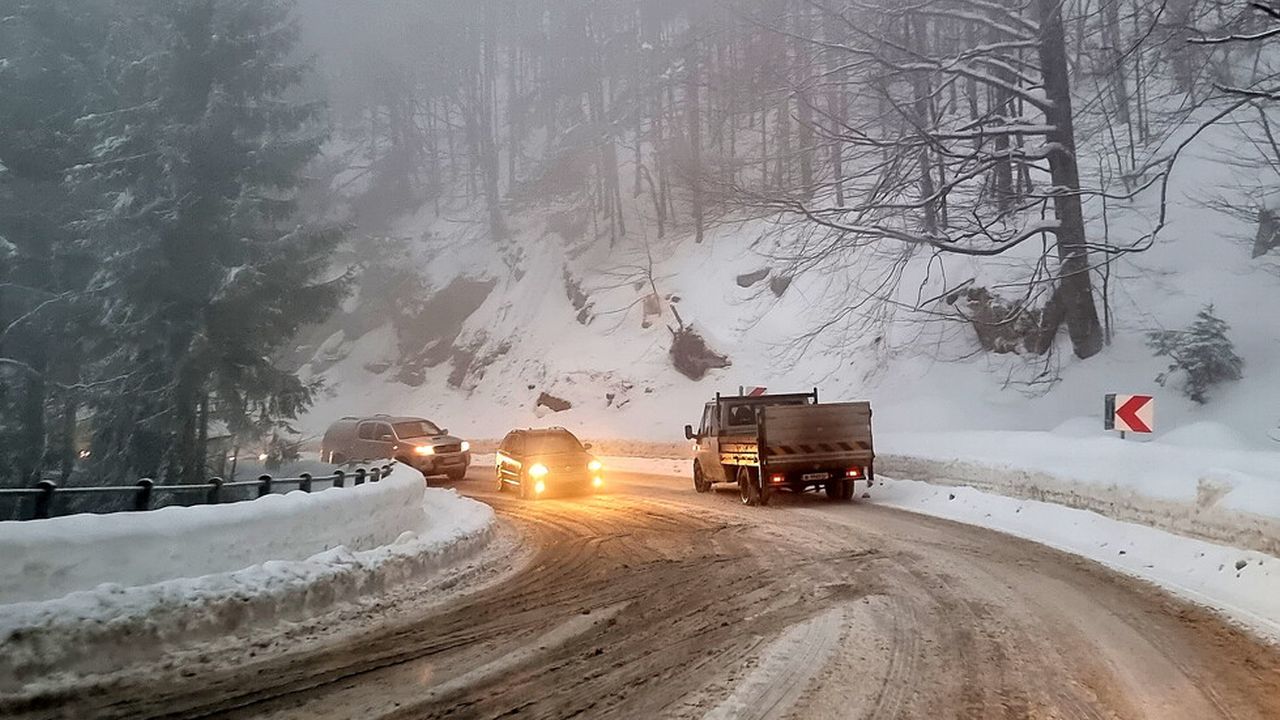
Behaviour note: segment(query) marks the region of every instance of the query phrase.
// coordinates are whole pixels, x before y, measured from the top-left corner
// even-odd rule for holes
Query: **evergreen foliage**
[[[1171,362],[1167,370],[1155,378],[1163,387],[1175,373],[1185,373],[1183,392],[1193,401],[1202,404],[1207,403],[1209,388],[1224,382],[1237,380],[1242,377],[1243,361],[1235,352],[1233,343],[1228,336],[1229,328],[1227,323],[1215,315],[1213,305],[1208,305],[1198,313],[1195,322],[1185,330],[1173,331],[1159,331],[1148,333],[1148,344],[1158,357],[1170,357]]]
[[[297,33],[290,0],[184,0],[119,4],[100,2],[16,3],[14,31],[24,40],[0,77],[6,101],[0,109],[0,155],[10,168],[0,194],[0,231],[35,270],[5,263],[6,275],[25,277],[24,300],[3,304],[5,325],[37,308],[0,355],[23,362],[6,371],[16,389],[3,402],[23,404],[29,417],[14,431],[0,427],[0,449],[24,446],[19,434],[49,436],[35,415],[60,417],[70,455],[79,424],[92,438],[93,475],[110,480],[145,474],[171,481],[203,478],[210,427],[257,438],[269,437],[309,405],[314,388],[276,366],[272,359],[303,325],[323,319],[345,292],[345,277],[329,273],[329,255],[342,237],[338,228],[299,226],[296,203],[308,168],[326,138],[322,105],[300,97],[306,68],[294,60]],[[60,394],[74,396],[60,412],[50,410]],[[48,360],[66,356],[72,347],[73,368]],[[22,163],[12,147],[36,156]],[[38,308],[44,297],[56,300],[51,308]],[[82,272],[67,271],[72,255]],[[46,461],[24,460],[33,469]]]

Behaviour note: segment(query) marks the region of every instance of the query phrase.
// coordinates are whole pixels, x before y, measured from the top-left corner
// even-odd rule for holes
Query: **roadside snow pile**
[[[874,503],[980,526],[1039,542],[1098,562],[1113,569],[1154,583],[1180,596],[1213,609],[1274,640],[1280,641],[1280,558],[1248,550],[1228,547],[1103,517],[1095,513],[1047,503],[993,495],[965,487],[941,488],[927,483],[893,479],[882,484],[874,494]]]
[[[53,599],[108,583],[130,587],[151,584],[175,578],[202,576],[239,570],[262,562],[301,560],[341,546],[357,552],[391,544],[402,532],[423,527],[423,481],[419,472],[400,465],[391,476],[379,482],[307,493],[298,491],[245,502],[188,507],[168,507],[143,513],[83,514],[45,520],[0,522],[0,547],[4,548],[5,562],[0,565],[0,604]]]
[[[687,476],[692,478],[692,459],[677,459],[660,456],[648,457],[630,457],[608,456],[602,459],[606,474],[612,471],[619,472],[652,475],[682,477]]]
[[[166,652],[282,621],[299,621],[458,563],[488,542],[495,516],[489,506],[458,496],[454,490],[427,489],[416,494],[414,508],[423,518],[410,531],[396,530],[397,536],[388,544],[359,552],[340,545],[302,560],[265,562],[233,572],[173,580],[140,587],[104,585],[55,600],[0,605],[0,693],[9,692],[52,673],[88,674],[112,671],[136,662],[156,659]],[[413,471],[403,473],[419,487],[423,480]]]
[[[1153,442],[1127,441],[1111,436],[1082,437],[1078,423],[1068,422],[1054,432],[1020,432],[1008,431],[896,434],[881,434],[877,439],[877,470],[883,474],[951,485],[964,485],[1010,497],[1045,501],[1091,511],[1113,518],[1280,556],[1280,453],[1241,449],[1228,429],[1209,423],[1180,428]]]

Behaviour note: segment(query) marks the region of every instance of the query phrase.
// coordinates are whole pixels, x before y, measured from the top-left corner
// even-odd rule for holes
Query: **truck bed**
[[[722,463],[728,465],[761,465],[761,447],[765,464],[777,467],[801,464],[845,463],[865,467],[873,463],[874,453],[871,425],[871,408],[868,401],[811,405],[784,405],[763,407],[758,433],[721,436],[719,445]]]
[[[765,462],[772,466],[781,466],[794,463],[849,461],[868,466],[875,457],[871,427],[871,407],[869,402],[849,402],[812,405],[772,406],[764,408],[759,442]]]

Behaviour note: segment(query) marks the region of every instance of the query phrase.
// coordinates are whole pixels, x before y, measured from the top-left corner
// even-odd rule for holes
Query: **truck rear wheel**
[[[846,501],[850,501],[853,499],[855,491],[855,481],[851,479],[846,479],[841,482],[841,500]]]
[[[759,483],[759,495],[760,493],[759,504],[762,506],[767,506],[770,502],[775,490],[762,480]]]
[[[854,482],[849,479],[837,479],[825,483],[824,488],[827,497],[832,500],[839,501],[848,501],[852,499],[854,491]]]
[[[737,473],[737,477],[740,493],[740,498],[743,504],[752,507],[761,505],[761,493],[758,480],[747,466],[739,466]]]
[[[699,463],[695,461],[693,469],[693,474],[694,484],[696,492],[701,493],[709,492],[712,488],[711,483],[707,481]]]

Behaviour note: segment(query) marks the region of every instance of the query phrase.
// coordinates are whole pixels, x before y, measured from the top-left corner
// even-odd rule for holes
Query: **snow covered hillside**
[[[1222,146],[1237,141],[1229,129],[1215,129],[1186,152],[1169,186],[1169,223],[1149,252],[1121,255],[1112,267],[1113,344],[1098,357],[1081,362],[1064,350],[1045,358],[981,354],[971,326],[931,318],[939,302],[914,312],[907,308],[971,275],[988,284],[999,283],[1001,270],[948,260],[950,278],[938,279],[935,260],[922,256],[908,265],[899,308],[889,308],[866,324],[848,312],[874,280],[875,262],[847,272],[821,267],[790,278],[788,261],[779,255],[775,218],[720,224],[701,245],[679,235],[657,240],[640,217],[616,247],[590,240],[589,218],[568,206],[535,205],[512,214],[513,238],[491,243],[477,214],[427,208],[394,224],[387,261],[421,272],[421,285],[392,296],[424,313],[403,323],[367,309],[389,290],[366,283],[312,354],[303,374],[324,379],[328,389],[302,425],[313,436],[340,415],[371,412],[424,414],[470,437],[497,437],[513,426],[559,423],[587,436],[675,440],[714,392],[734,393],[741,384],[796,391],[818,386],[826,399],[871,398],[879,431],[1050,430],[1074,418],[1090,418],[1100,436],[1104,393],[1151,393],[1157,397],[1156,422],[1161,435],[1201,421],[1229,428],[1228,446],[1276,451],[1280,408],[1280,324],[1266,311],[1280,287],[1275,268],[1248,256],[1253,225],[1205,206],[1210,197],[1237,192],[1242,170],[1219,159]],[[1245,367],[1243,380],[1221,386],[1203,407],[1154,381],[1167,365],[1144,344],[1147,331],[1185,327],[1207,303],[1226,321]],[[675,370],[669,356],[674,310],[733,364],[695,383]],[[1118,245],[1136,242],[1151,229],[1160,193],[1156,185],[1123,213],[1112,206],[1106,233]],[[559,414],[537,404],[543,392],[573,406]],[[1103,234],[1100,203],[1089,202],[1090,233]],[[1039,255],[1039,247],[1025,257],[1005,261],[1010,273]],[[1179,442],[1213,445],[1213,438],[1183,434]],[[808,342],[805,335],[834,320],[834,324]]]

